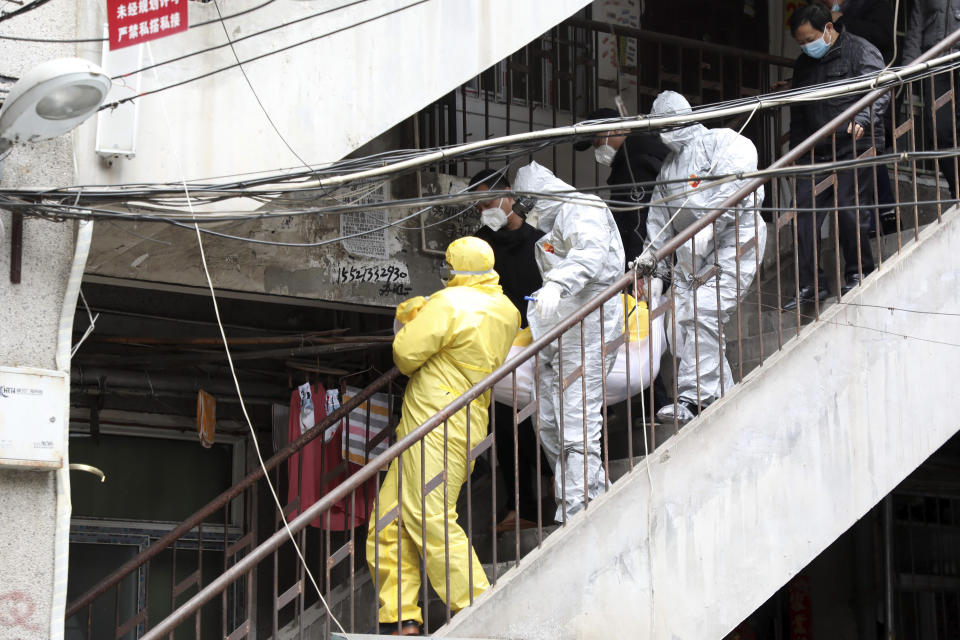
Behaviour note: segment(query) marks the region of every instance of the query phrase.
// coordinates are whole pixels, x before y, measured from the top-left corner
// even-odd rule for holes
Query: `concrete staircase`
[[[909,245],[842,302],[821,308],[821,318],[767,359],[730,392],[624,476],[609,492],[530,552],[470,608],[461,612],[436,636],[536,639],[645,637],[666,640],[722,638],[865,513],[959,429],[960,397],[953,391],[960,367],[946,314],[957,313],[956,294],[960,273],[955,257],[960,249],[960,220],[956,208],[945,214],[943,223],[922,229],[919,242]],[[923,313],[890,311],[891,306]],[[770,332],[757,330],[758,340]]]

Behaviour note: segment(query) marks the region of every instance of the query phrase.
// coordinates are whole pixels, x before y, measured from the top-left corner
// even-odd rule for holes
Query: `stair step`
[[[501,565],[506,564],[511,566],[516,559],[517,539],[517,533],[514,529],[496,534],[496,549],[498,564],[498,576],[501,572]],[[489,575],[493,564],[486,564],[491,562],[493,554],[492,534],[488,532],[474,532],[473,541],[473,547]],[[520,559],[539,546],[538,530],[534,528],[520,530],[519,537]],[[543,540],[559,526],[550,523],[555,509],[551,508],[549,513],[545,511],[543,515],[544,521],[542,528],[542,534]]]

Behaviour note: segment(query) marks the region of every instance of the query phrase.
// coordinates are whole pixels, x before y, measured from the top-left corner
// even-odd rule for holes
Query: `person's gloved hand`
[[[695,249],[698,257],[703,258],[713,251],[714,225],[710,224],[695,234],[694,238],[695,244]]]
[[[663,279],[654,276],[650,282],[649,290],[647,293],[647,298],[648,306],[655,304],[657,300],[659,300],[663,290]]]
[[[554,282],[548,281],[544,285],[535,295],[536,299],[535,307],[539,315],[543,318],[551,317],[556,314],[559,305],[562,289],[560,285]]]

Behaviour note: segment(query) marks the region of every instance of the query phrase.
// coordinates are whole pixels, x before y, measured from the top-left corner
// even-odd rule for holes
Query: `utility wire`
[[[0,35],[0,40],[18,41],[36,43],[78,43],[101,42],[107,42],[109,38],[79,38],[67,39],[41,38],[5,35]],[[277,0],[265,0],[265,2],[250,8],[229,15],[223,18],[229,20],[256,11],[269,5]],[[205,26],[219,21],[219,18],[205,21],[190,25],[190,29]],[[42,0],[44,3],[50,0]]]
[[[13,11],[0,13],[0,22],[2,22],[17,16],[39,8],[49,2],[51,0],[33,0]]]
[[[158,67],[177,62],[199,55],[217,50],[229,46],[233,49],[235,44],[268,33],[308,20],[346,9],[369,1],[371,0],[355,0],[346,4],[331,8],[245,35],[231,41],[224,24],[224,30],[227,37],[227,43],[211,46],[165,60],[113,77],[114,80],[129,77]],[[240,61],[234,49],[234,55],[239,65]],[[222,16],[218,4],[216,7],[218,14]],[[223,23],[227,18],[221,17],[219,21]],[[217,20],[202,23],[207,25]]]
[[[213,0],[225,37],[232,53],[237,62],[238,67],[251,92],[264,115],[278,137],[292,154],[310,171],[310,166],[297,152],[283,135],[270,115],[260,98],[240,60],[235,48],[234,43],[231,39],[222,15],[219,5],[219,0]],[[354,5],[368,0],[358,0]]]
[[[345,630],[328,605],[316,580],[290,527],[282,505],[265,464],[256,430],[248,413],[234,364],[229,343],[221,317],[217,298],[205,254],[201,232],[199,225],[194,224],[202,266],[209,289],[216,320],[219,329],[232,378],[242,412],[249,428],[250,436],[260,465],[264,474],[264,478],[272,496],[291,543],[299,558],[303,569],[324,606],[328,615],[345,635]],[[174,129],[166,108],[166,103],[162,100],[161,105],[168,129],[172,133]],[[192,207],[189,188],[184,179],[183,186],[188,206]],[[186,176],[179,155],[175,151],[174,156],[182,176]],[[152,60],[152,53],[148,42],[147,51]]]

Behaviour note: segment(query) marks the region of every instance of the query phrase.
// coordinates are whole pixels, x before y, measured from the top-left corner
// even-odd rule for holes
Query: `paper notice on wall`
[[[638,62],[638,44],[634,38],[617,38],[613,34],[600,31],[598,35],[598,70],[602,79],[619,80],[619,91],[636,87],[636,76],[634,72],[624,73],[623,69],[636,69]],[[599,0],[594,6],[594,14],[597,20],[633,28],[640,28],[644,5],[643,0]]]
[[[340,230],[341,236],[356,236],[343,240],[343,246],[350,254],[384,259],[388,258],[387,229],[383,228],[387,222],[387,211],[365,211],[354,213],[341,213]]]
[[[344,249],[354,255],[384,259],[389,257],[388,232],[388,214],[386,209],[369,209],[355,212],[345,212],[340,215],[340,235],[345,238],[342,242]],[[364,204],[382,203],[386,198],[385,187],[370,190],[369,186],[361,186],[353,193],[349,193],[337,198],[345,203]]]

